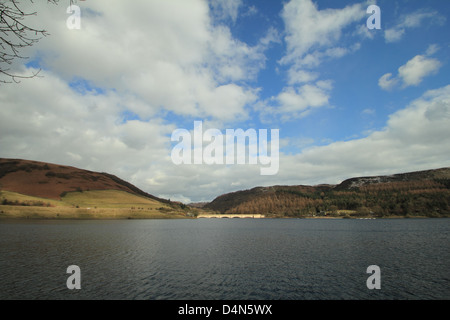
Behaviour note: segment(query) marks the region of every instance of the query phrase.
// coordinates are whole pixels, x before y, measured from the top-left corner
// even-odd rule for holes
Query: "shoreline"
[[[269,219],[294,219],[317,220],[379,220],[402,219],[429,219],[450,218],[447,216],[430,217],[428,216],[396,216],[374,217],[262,217],[258,218],[244,217],[235,217],[231,218],[215,217],[206,218],[204,217],[196,217],[177,214],[154,213],[152,214],[132,214],[120,213],[97,216],[99,215],[89,216],[85,214],[77,214],[57,215],[53,214],[47,215],[43,215],[35,213],[29,214],[5,214],[4,212],[0,212],[0,222],[8,220],[11,221],[17,220],[38,221],[52,220],[56,221],[69,220],[78,220],[82,221],[99,220],[97,221],[106,220],[104,221],[113,220],[189,220],[234,219],[252,220]]]
[[[204,211],[197,209],[193,212],[188,210],[177,210],[173,208],[162,208],[157,207],[149,208],[128,208],[121,207],[115,208],[99,207],[87,207],[83,208],[56,206],[58,207],[0,205],[0,220],[86,220],[108,220],[155,219],[257,219],[341,219],[354,219],[358,220],[387,219],[405,219],[414,218],[418,219],[435,218],[447,218],[450,216],[428,216],[424,215],[410,216],[404,216],[388,215],[380,217],[374,216],[354,216],[348,215],[330,216],[283,216],[256,214],[248,214],[244,215],[234,214],[220,214]]]
[[[149,219],[191,219],[185,213],[173,210],[168,210],[150,209],[146,210],[142,209],[118,208],[82,208],[60,207],[39,207],[5,206],[1,205],[0,208],[0,220],[8,219],[11,220],[17,219],[30,220],[110,220]]]

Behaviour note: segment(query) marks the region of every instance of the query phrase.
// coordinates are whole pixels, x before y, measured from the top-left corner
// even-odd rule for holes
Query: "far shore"
[[[180,212],[174,211],[161,211],[157,209],[148,210],[144,210],[124,208],[83,208],[61,207],[38,207],[8,206],[2,205],[0,208],[0,219],[40,219],[42,220],[57,219],[61,220],[66,219],[89,220],[110,220],[115,219],[119,220],[130,219],[186,219],[191,218]]]
[[[115,220],[138,219],[225,219],[233,219],[237,218],[242,219],[365,219],[397,219],[418,218],[423,219],[436,217],[418,216],[385,216],[381,217],[367,216],[302,216],[298,217],[280,216],[273,215],[269,216],[258,214],[238,215],[240,214],[229,215],[225,215],[209,213],[196,216],[177,211],[142,210],[125,208],[81,208],[59,207],[31,207],[2,205],[0,208],[0,220],[95,220]],[[437,217],[441,219],[446,217]]]

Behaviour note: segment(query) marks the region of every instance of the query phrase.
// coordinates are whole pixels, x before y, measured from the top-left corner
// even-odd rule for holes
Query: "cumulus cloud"
[[[335,142],[325,146],[312,147],[297,155],[287,156],[282,159],[280,169],[280,175],[287,175],[286,170],[298,173],[294,176],[298,183],[306,182],[311,183],[337,183],[346,178],[354,176],[388,174],[442,167],[450,165],[448,154],[450,150],[450,128],[448,124],[450,117],[450,85],[439,89],[428,91],[420,98],[410,103],[407,107],[392,114],[383,130],[372,132],[368,137],[347,141]]]
[[[333,86],[331,81],[317,81],[314,83],[310,83],[299,86],[290,86],[286,87],[276,96],[272,97],[261,103],[261,105],[257,107],[261,115],[262,119],[271,119],[278,118],[284,122],[296,120],[304,117],[311,113],[314,109],[329,106],[330,94]]]
[[[330,83],[329,80],[318,81],[320,74],[315,70],[325,60],[331,60],[340,58],[359,49],[359,43],[344,45],[340,42],[343,30],[352,24],[361,20],[365,17],[366,13],[363,3],[346,6],[341,9],[329,9],[319,10],[316,4],[310,0],[292,0],[284,5],[281,15],[285,24],[285,31],[286,55],[279,60],[280,65],[288,65],[287,76],[287,85],[277,97],[272,98],[272,103],[278,107],[269,111],[262,111],[262,117],[267,116],[267,113],[279,113],[283,120],[292,119],[306,116],[312,109],[327,106],[331,87],[324,88],[318,83]]]
[[[378,83],[381,88],[385,90],[390,90],[394,88],[397,84],[398,83],[398,79],[393,77],[392,73],[388,73],[384,75],[379,79]]]
[[[111,91],[102,95],[90,94],[80,95],[72,90],[65,82],[50,73],[43,72],[43,78],[25,80],[18,86],[11,86],[8,91],[0,91],[0,104],[9,108],[2,108],[2,126],[0,126],[0,143],[2,150],[2,157],[23,158],[71,165],[83,168],[114,173],[128,179],[132,178],[134,172],[149,167],[150,164],[161,161],[167,153],[168,143],[167,136],[175,127],[157,118],[147,121],[132,120],[124,122],[122,118],[125,98]]]
[[[287,63],[305,55],[311,48],[328,48],[332,46],[341,38],[342,30],[353,22],[360,21],[366,14],[362,4],[356,4],[340,9],[332,9],[318,10],[316,4],[309,0],[292,0],[283,7],[282,16],[286,24],[286,38],[288,54],[282,61]]]
[[[404,35],[405,31],[404,29],[398,29],[392,28],[394,29],[389,29],[385,30],[385,38],[386,42],[394,42],[399,41],[402,37]]]
[[[312,71],[308,71],[300,69],[300,70],[294,68],[290,68],[288,71],[288,79],[289,79],[288,83],[291,85],[305,83],[311,82],[316,80],[319,76],[320,75],[316,72]]]
[[[247,115],[247,104],[255,100],[255,91],[245,83],[255,79],[258,73],[266,65],[264,52],[274,39],[272,31],[268,30],[267,35],[253,47],[234,38],[226,25],[214,25],[209,3],[201,0],[185,1],[147,1],[137,0],[131,5],[123,1],[111,0],[88,3],[89,10],[83,8],[83,3],[78,3],[82,8],[82,28],[78,30],[69,30],[63,21],[68,17],[64,7],[44,4],[35,4],[38,15],[29,22],[38,25],[45,21],[45,27],[51,35],[41,40],[30,52],[43,68],[51,70],[67,81],[71,81],[74,77],[88,81],[94,87],[114,90],[145,102],[147,108],[136,108],[135,113],[142,117],[162,110],[185,116],[200,117],[219,117],[225,121]],[[240,1],[215,1],[213,7],[234,17],[240,5]],[[230,94],[226,102],[222,100],[224,91]],[[223,112],[224,107],[228,109],[228,114]]]
[[[416,86],[422,82],[423,78],[431,74],[435,74],[439,70],[441,63],[436,59],[430,58],[420,55],[416,56],[398,69],[398,76],[402,79],[404,87],[411,86]]]
[[[301,112],[305,111],[309,107],[316,107],[325,105],[328,101],[328,97],[321,88],[307,84],[297,89],[292,88],[292,87],[285,89],[286,90],[278,95],[277,99],[281,105],[281,109],[283,113],[290,112]]]
[[[404,88],[411,86],[417,86],[422,82],[424,78],[430,75],[436,74],[442,65],[440,61],[434,58],[429,57],[429,55],[434,54],[438,49],[436,45],[431,45],[427,50],[425,55],[418,55],[414,57],[405,64],[398,68],[398,75],[394,77],[392,73],[386,73],[379,79],[378,83],[381,88],[385,90],[393,90],[399,83]]]

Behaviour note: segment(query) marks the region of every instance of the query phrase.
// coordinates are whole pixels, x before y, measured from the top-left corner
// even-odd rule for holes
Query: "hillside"
[[[113,175],[106,173],[101,173],[80,169],[73,167],[41,162],[17,159],[0,159],[0,189],[11,191],[32,196],[58,200],[67,192],[97,190],[119,190],[146,197],[165,203],[169,203],[169,201],[164,199],[158,198],[143,191],[131,184]]]
[[[181,204],[156,197],[143,191],[131,184],[111,174],[84,170],[73,167],[41,162],[17,159],[0,159],[0,214],[9,217],[59,217],[63,216],[67,218],[139,218],[155,217],[160,218],[172,216],[187,216],[190,209]]]
[[[262,214],[268,217],[375,217],[405,216],[450,217],[450,168],[446,168],[398,174],[386,176],[359,177],[348,179],[337,185],[298,186],[282,186],[260,187],[221,195],[209,203],[187,205],[156,197],[111,174],[95,172],[62,165],[19,159],[0,159],[0,217],[41,218],[174,218],[192,217],[205,211],[227,214]]]
[[[204,207],[220,213],[237,214],[260,213],[268,216],[279,217],[344,216],[372,216],[376,217],[393,216],[450,216],[450,168],[438,169],[385,176],[361,177],[348,179],[337,185],[301,186],[283,186],[261,187],[221,195]]]

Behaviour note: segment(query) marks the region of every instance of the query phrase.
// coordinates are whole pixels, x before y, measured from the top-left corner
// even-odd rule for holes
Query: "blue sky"
[[[358,44],[361,48],[338,59],[330,59],[313,68],[307,69],[319,74],[318,79],[332,80],[333,88],[329,96],[329,105],[325,108],[315,110],[310,116],[292,121],[285,121],[279,124],[285,135],[302,136],[314,139],[314,145],[363,137],[372,131],[382,129],[391,113],[402,108],[410,101],[421,96],[425,90],[447,85],[449,70],[448,58],[450,54],[447,17],[449,16],[450,5],[443,1],[377,1],[381,10],[382,30],[367,30],[371,37],[361,39],[354,35],[354,26],[364,24],[370,15],[344,28],[340,38],[335,45],[346,47]],[[281,38],[285,36],[284,23],[280,14],[283,8],[283,3],[279,1],[249,1],[241,8],[242,14],[234,21],[229,21],[230,29],[235,37],[246,43],[254,43],[271,27],[276,28]],[[424,54],[430,45],[435,45],[439,48],[433,57],[442,63],[437,73],[430,76],[424,76],[420,84],[396,90],[386,91],[379,87],[378,80],[383,74],[395,71],[401,66],[418,54]],[[286,43],[281,41],[272,45],[266,52],[267,59],[266,68],[259,73],[256,86],[262,86],[261,99],[267,99],[276,95],[287,85],[286,72],[289,66],[281,66],[279,61],[286,53]],[[385,34],[386,30],[395,29],[405,18],[416,16],[416,26],[405,27],[403,36],[395,41],[387,41]],[[361,3],[361,1],[314,1],[318,10],[325,10],[330,8],[341,9],[349,5]],[[287,146],[285,151],[289,152],[292,146]],[[260,121],[256,125],[265,126]]]
[[[38,13],[27,20],[34,26],[48,30],[50,35],[25,52],[29,59],[17,60],[12,67],[17,73],[27,75],[40,68],[40,77],[0,86],[0,157],[23,158],[70,165],[86,169],[113,173],[152,194],[185,202],[210,200],[223,193],[264,185],[336,183],[353,176],[389,174],[450,166],[450,72],[449,2],[440,0],[409,1],[241,0],[160,0],[127,2],[118,0],[79,1],[81,29],[67,29],[67,5],[61,0],[58,5],[30,3],[26,9]],[[280,168],[277,175],[261,176],[257,165],[174,165],[171,161],[171,134],[177,127],[192,130],[194,121],[203,121],[204,128],[216,128],[224,133],[227,128],[280,129]],[[365,10],[374,3],[381,9],[381,29],[369,30],[365,24],[370,15]]]

